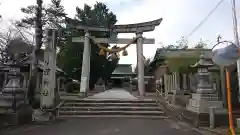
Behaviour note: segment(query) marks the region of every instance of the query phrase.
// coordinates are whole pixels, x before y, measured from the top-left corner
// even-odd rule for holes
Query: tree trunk
[[[31,59],[32,61],[30,69],[30,74],[28,88],[28,94],[29,104],[31,104],[33,106],[41,106],[39,105],[35,105],[36,101],[35,103],[36,88],[36,84],[38,69],[37,70],[38,61],[37,54],[40,50],[42,43],[43,32],[42,31],[42,2],[43,4],[42,0],[37,0],[37,6],[35,24],[35,36],[36,34],[35,41],[35,46],[32,52]]]

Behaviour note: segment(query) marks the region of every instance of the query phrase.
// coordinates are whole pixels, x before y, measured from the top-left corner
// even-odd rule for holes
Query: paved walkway
[[[38,125],[26,126],[16,129],[8,131],[0,132],[1,135],[175,135],[179,134],[186,135],[201,135],[190,128],[185,126],[168,120],[150,119],[116,118],[90,118],[92,119],[86,118],[82,118],[80,119],[73,119],[63,120],[59,122],[51,124],[43,125]]]
[[[114,89],[107,90],[103,92],[95,94],[95,95],[84,98],[87,99],[104,99],[119,100],[137,100],[138,98],[132,95],[132,94],[125,90],[120,88],[112,88]]]

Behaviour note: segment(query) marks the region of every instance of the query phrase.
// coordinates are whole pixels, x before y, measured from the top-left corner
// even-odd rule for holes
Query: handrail
[[[156,97],[157,95],[156,103],[159,103],[160,102],[160,98],[159,100],[161,94],[159,90],[156,88]]]
[[[154,89],[156,90],[156,97],[157,95],[156,103],[160,103],[160,99],[162,95],[163,96],[162,90],[159,90],[158,88]],[[168,102],[170,101],[165,100],[168,106],[171,107],[173,106]]]

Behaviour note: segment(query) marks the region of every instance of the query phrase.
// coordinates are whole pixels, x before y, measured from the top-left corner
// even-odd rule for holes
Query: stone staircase
[[[73,100],[65,100],[65,102],[59,109],[59,110],[58,114],[60,118],[75,117],[131,117],[152,118],[166,118],[165,114],[164,113],[158,106],[155,100],[140,100],[142,101],[136,100],[113,100],[109,99],[105,100],[89,99],[81,99],[75,100],[77,99]]]

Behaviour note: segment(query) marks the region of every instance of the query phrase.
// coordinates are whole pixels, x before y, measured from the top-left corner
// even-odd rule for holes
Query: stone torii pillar
[[[85,30],[84,45],[83,58],[82,65],[81,78],[80,89],[80,93],[85,94],[86,94],[86,93],[89,88],[90,72],[90,59],[91,51],[91,47],[89,43],[90,34],[88,30]]]
[[[143,41],[142,32],[138,32],[137,34],[136,32],[137,42],[136,48],[137,52],[137,59],[138,75],[138,88],[140,96],[144,96],[145,92],[144,74],[144,60],[143,55],[144,57],[143,52]]]
[[[154,30],[156,26],[160,25],[162,18],[156,20],[147,22],[133,24],[121,25],[114,25],[114,27],[110,29],[109,28],[101,27],[88,26],[80,24],[75,27],[76,29],[85,31],[85,37],[74,37],[72,38],[72,42],[84,42],[84,49],[82,66],[81,83],[80,89],[80,93],[86,93],[88,89],[89,85],[90,63],[90,46],[89,42],[90,32],[94,31],[97,32],[112,32],[114,33],[107,38],[99,38],[91,37],[91,39],[93,39],[95,43],[109,43],[122,44],[126,44],[130,43],[134,39],[125,39],[117,38],[115,39],[111,37],[116,37],[118,33],[135,33],[137,38],[137,55],[138,75],[138,87],[140,95],[140,96],[144,96],[145,90],[144,85],[145,87],[144,80],[144,69],[143,48],[143,44],[154,44],[156,40],[152,39],[144,39],[142,36],[143,32],[149,32]]]

